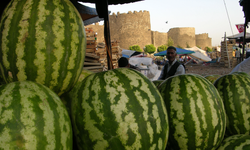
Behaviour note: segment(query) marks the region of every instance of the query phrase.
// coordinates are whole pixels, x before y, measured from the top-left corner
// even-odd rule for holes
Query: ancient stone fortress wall
[[[156,48],[162,45],[167,44],[168,40],[168,33],[159,32],[157,31],[152,31],[151,34],[152,39],[152,43]]]
[[[196,46],[198,46],[202,48],[203,49],[207,48],[205,47],[210,47],[211,49],[212,42],[211,44],[212,39],[208,37],[208,33],[202,33],[204,34],[199,34],[195,35],[196,39]]]
[[[191,27],[172,28],[166,33],[155,31],[151,31],[150,16],[149,11],[138,11],[140,12],[135,11],[133,12],[129,11],[128,13],[121,13],[113,14],[109,16],[110,28],[110,33],[111,41],[119,41],[119,46],[125,49],[129,49],[129,46],[135,45],[139,45],[143,49],[146,45],[153,44],[156,48],[161,45],[167,44],[169,37],[174,41],[174,46],[180,46],[184,48],[188,46],[192,47],[197,45],[203,49],[208,46],[208,47],[212,47],[211,38],[209,38],[207,33],[195,35],[195,28]],[[84,28],[93,28],[93,31],[97,32],[97,42],[104,42],[104,26],[97,24],[95,25],[89,25]]]
[[[133,12],[129,11],[128,13],[124,13],[120,14],[119,11],[117,14],[113,13],[113,14],[109,16],[110,23],[110,27],[111,39],[114,40],[120,41],[119,46],[123,48],[127,49],[132,45],[139,45],[142,50],[145,45],[151,44],[151,32],[150,15],[148,11],[141,11],[139,12],[135,11]]]
[[[179,46],[185,48],[187,47],[187,45],[191,47],[195,46],[196,45],[195,38],[195,28],[191,27],[184,27],[182,28],[172,28],[168,31],[168,35],[169,39],[171,37],[174,42],[174,46],[178,47]]]

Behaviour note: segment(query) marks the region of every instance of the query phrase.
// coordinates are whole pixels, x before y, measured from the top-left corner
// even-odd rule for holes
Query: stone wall
[[[133,45],[139,45],[142,50],[146,45],[147,45],[151,44],[151,32],[150,15],[148,11],[141,11],[139,12],[135,11],[133,12],[129,11],[128,13],[124,13],[120,14],[119,11],[117,14],[113,13],[113,14],[109,16],[110,22],[110,27],[111,39],[114,40],[120,41],[119,46],[126,49]]]
[[[113,14],[109,16],[110,30],[110,35],[111,41],[118,41],[121,48],[125,49],[129,49],[129,46],[135,45],[139,45],[142,50],[146,45],[153,44],[156,48],[161,45],[167,44],[169,38],[172,38],[174,42],[174,46],[178,47],[179,46],[185,48],[188,46],[190,47],[197,46],[201,47],[203,49],[207,46],[211,48],[212,46],[211,38],[209,38],[207,33],[195,35],[195,28],[191,27],[172,28],[166,33],[155,31],[151,31],[150,17],[150,13],[147,11],[138,11],[140,12],[135,11],[133,12],[129,11],[128,13],[121,13]],[[85,28],[93,28],[93,31],[97,32],[97,42],[104,42],[104,25],[100,25],[98,24],[85,26]]]
[[[168,38],[172,38],[174,42],[174,46],[178,47],[179,46],[186,49],[187,45],[191,47],[196,46],[195,39],[195,28],[191,27],[185,27],[183,28],[171,28],[168,33]]]
[[[198,46],[202,48],[202,49],[206,49],[204,48],[208,47],[212,48],[212,42],[211,44],[212,39],[208,37],[208,33],[202,33],[204,34],[199,34],[195,35],[196,39],[196,46]]]
[[[152,31],[151,33],[152,39],[152,43],[156,48],[162,45],[163,45],[167,44],[168,38],[168,33],[164,33],[156,31]]]

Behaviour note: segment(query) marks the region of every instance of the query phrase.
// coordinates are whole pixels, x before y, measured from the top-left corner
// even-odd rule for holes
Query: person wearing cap
[[[179,62],[176,59],[177,54],[176,52],[176,48],[172,46],[170,46],[167,48],[167,52],[166,56],[168,60],[168,61],[163,67],[160,75],[158,79],[159,80],[164,80],[168,78],[169,77],[176,75],[185,74],[185,69],[183,65]]]

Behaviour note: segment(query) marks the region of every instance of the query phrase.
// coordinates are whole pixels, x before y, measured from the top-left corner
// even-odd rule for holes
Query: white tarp
[[[232,39],[236,39],[245,37],[244,36],[244,32],[241,32],[241,33],[229,36],[226,38]],[[250,38],[250,33],[246,32],[246,39]]]
[[[250,57],[246,59],[237,65],[231,72],[231,73],[236,72],[245,72],[249,74],[250,74]]]
[[[153,64],[153,59],[148,57],[132,57],[129,59],[129,63],[134,66],[138,67],[141,71],[141,73],[148,77],[150,79],[154,78],[155,77],[157,73],[158,67],[154,62]]]
[[[209,57],[208,56],[208,55],[205,50],[203,50],[195,46],[191,48],[186,48],[184,49],[190,50],[196,52],[188,55],[190,55],[204,62],[207,62],[213,60]]]

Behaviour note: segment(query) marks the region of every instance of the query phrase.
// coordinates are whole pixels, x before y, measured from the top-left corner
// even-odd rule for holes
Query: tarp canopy
[[[239,39],[243,39],[244,35],[244,32],[240,32],[242,33],[234,34],[236,35],[227,36],[228,39],[234,39],[238,40]],[[244,38],[249,39],[250,39],[250,33],[246,32],[246,37]]]
[[[194,53],[196,52],[184,49],[178,48],[176,46],[176,50],[177,54],[189,54]],[[164,51],[154,54],[154,56],[162,56],[166,55],[167,51],[166,49],[165,51]]]
[[[141,54],[141,52],[138,52],[136,51],[123,49],[122,52],[122,57],[124,57],[128,58],[136,55]]]
[[[209,57],[208,56],[208,55],[205,50],[203,50],[195,46],[191,48],[187,48],[185,49],[190,50],[196,52],[189,55],[192,56],[195,58],[200,60],[204,62],[207,62],[213,60]]]
[[[231,73],[236,72],[245,72],[249,74],[250,74],[250,57],[246,59],[237,65],[231,72]]]

